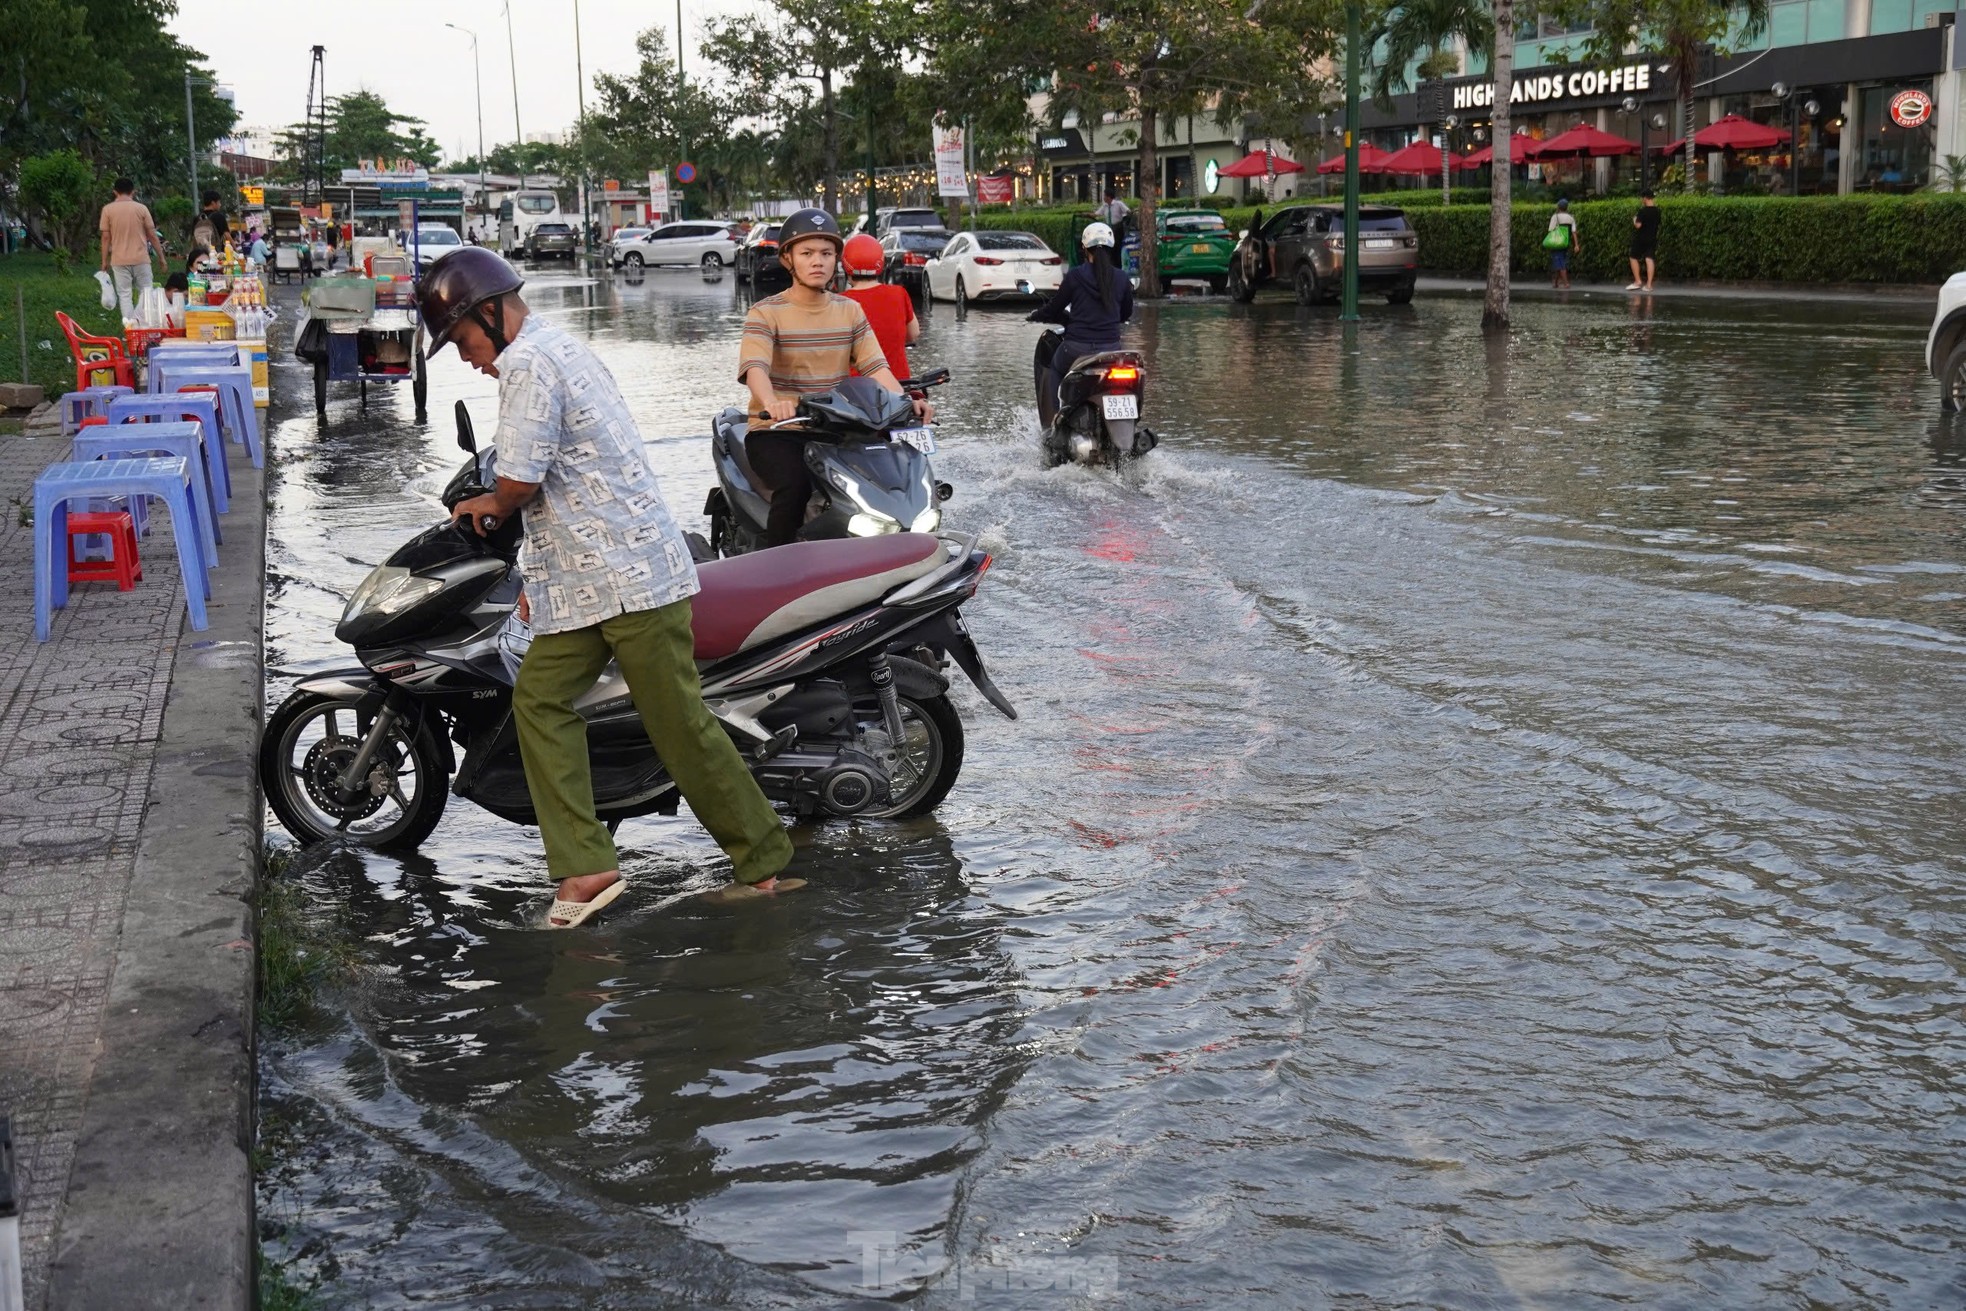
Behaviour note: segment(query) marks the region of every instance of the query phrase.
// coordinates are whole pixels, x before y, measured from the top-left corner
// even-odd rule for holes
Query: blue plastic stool
[[[106,417],[106,405],[116,398],[134,395],[132,389],[120,386],[102,386],[65,394],[58,400],[58,409],[63,424],[63,436],[72,436],[82,425],[82,420],[92,417]]]
[[[213,505],[218,513],[228,513],[231,483],[220,415],[221,397],[208,393],[173,393],[165,395],[149,395],[125,397],[110,401],[105,414],[111,425],[133,422],[178,421],[194,418],[203,426],[205,434],[204,459],[210,474]]]
[[[53,609],[65,607],[68,602],[66,508],[70,500],[118,496],[153,496],[165,501],[170,508],[191,626],[198,631],[208,627],[204,601],[211,593],[197,520],[198,509],[189,489],[193,475],[189,462],[179,457],[55,463],[47,468],[34,483],[34,617],[37,642],[49,640]]]
[[[222,412],[234,438],[242,439],[255,467],[263,467],[263,451],[259,435],[253,396],[252,368],[246,367],[214,367],[207,365],[180,365],[167,361],[151,370],[152,393],[174,393],[188,385],[213,385],[218,387],[225,400]]]
[[[201,519],[202,539],[209,568],[218,566],[217,546],[222,540],[213,511],[211,472],[203,454],[203,427],[197,422],[160,423],[114,424],[85,429],[74,438],[72,458],[77,461],[158,456],[172,456],[187,459],[195,472],[190,483]]]
[[[238,367],[241,363],[237,343],[225,341],[193,341],[183,338],[169,338],[152,345],[149,359],[153,365],[184,363],[210,364],[222,367]]]

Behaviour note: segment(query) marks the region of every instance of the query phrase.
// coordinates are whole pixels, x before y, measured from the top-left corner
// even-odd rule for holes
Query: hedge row
[[[1938,283],[1966,266],[1966,195],[1914,194],[1805,197],[1662,197],[1658,261],[1661,272],[1670,279],[1807,283]],[[1414,210],[1410,217],[1420,236],[1421,267],[1432,273],[1484,277],[1488,266],[1489,211],[1486,205]],[[1582,250],[1571,259],[1572,274],[1587,279],[1625,279],[1633,215],[1640,206],[1636,200],[1602,200],[1575,204]],[[1512,207],[1512,265],[1519,271],[1548,270],[1549,254],[1541,246],[1554,205],[1518,204]]]
[[[1923,194],[1790,197],[1663,197],[1658,267],[1673,280],[1811,283],[1939,283],[1966,266],[1966,194]],[[1438,193],[1386,193],[1364,198],[1367,202],[1404,206],[1420,236],[1420,263],[1427,272],[1455,276],[1485,277],[1488,261],[1488,205],[1460,203],[1473,189],[1457,189],[1453,206],[1441,207]],[[1624,279],[1636,199],[1608,199],[1576,203],[1582,251],[1571,259],[1572,274],[1585,280]],[[1075,252],[1077,235],[1091,215],[1088,209],[1052,209],[984,213],[978,226],[1032,231],[1059,252]],[[1550,257],[1541,245],[1554,205],[1518,202],[1512,206],[1512,266],[1519,271],[1547,271]],[[1250,226],[1257,207],[1224,209],[1223,217],[1233,231]]]

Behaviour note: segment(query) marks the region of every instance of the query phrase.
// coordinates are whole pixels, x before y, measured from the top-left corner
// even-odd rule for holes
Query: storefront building
[[[1095,203],[1110,189],[1125,197],[1136,196],[1139,159],[1138,122],[1131,120],[1113,120],[1085,130],[1079,125],[1039,131],[1036,143],[1038,198],[1065,203]],[[1205,114],[1162,122],[1158,150],[1159,195],[1164,203],[1178,204],[1211,194],[1245,195],[1249,187],[1219,173],[1248,153],[1246,131],[1240,123],[1224,127]],[[1269,183],[1278,198],[1294,192],[1302,175],[1287,175],[1274,180],[1256,179],[1259,192]],[[1279,138],[1271,147],[1281,159],[1291,157],[1287,144]]]
[[[1907,192],[1944,182],[1943,159],[1966,152],[1952,10],[1921,8],[1928,0],[1784,0],[1773,5],[1767,47],[1713,60],[1694,102],[1695,130],[1732,113],[1790,134],[1794,143],[1763,151],[1701,152],[1699,178],[1734,194],[1844,194],[1863,191]],[[1609,63],[1569,62],[1517,68],[1510,127],[1521,136],[1546,140],[1582,123],[1647,146],[1642,156],[1529,165],[1529,178],[1578,194],[1659,180],[1664,170],[1683,164],[1684,155],[1661,156],[1656,149],[1678,137],[1676,80],[1664,58],[1633,56]],[[1417,93],[1396,98],[1390,113],[1368,103],[1361,112],[1364,137],[1389,150],[1418,139],[1445,140],[1457,155],[1489,145],[1491,85],[1477,59],[1473,65],[1466,76],[1449,79],[1442,97],[1446,119]],[[1562,33],[1521,46],[1531,60],[1575,50],[1577,33]],[[1324,128],[1336,147],[1330,119]]]

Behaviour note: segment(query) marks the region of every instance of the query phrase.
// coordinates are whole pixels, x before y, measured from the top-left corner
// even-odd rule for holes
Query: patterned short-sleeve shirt
[[[587,345],[533,313],[498,359],[500,413],[496,441],[498,475],[539,485],[539,492],[525,508],[525,551],[522,561],[533,629],[541,634],[593,626],[618,614],[658,608],[694,594],[700,588],[688,548],[662,496],[635,423],[610,372]]]

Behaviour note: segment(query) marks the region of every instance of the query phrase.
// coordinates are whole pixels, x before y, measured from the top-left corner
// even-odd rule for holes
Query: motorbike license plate
[[[890,435],[893,440],[901,442],[913,447],[924,454],[935,454],[936,445],[932,429],[925,428],[894,429]]]
[[[1139,411],[1137,397],[1131,394],[1109,394],[1102,396],[1103,417],[1107,419],[1137,419]]]
[[[1367,239],[1364,243],[1365,249],[1391,249],[1395,247],[1396,243],[1393,239]]]

